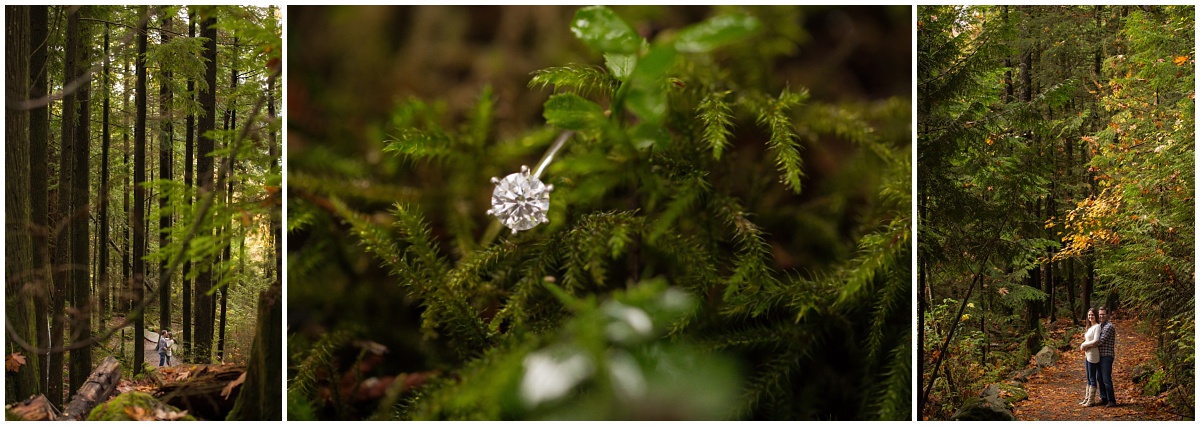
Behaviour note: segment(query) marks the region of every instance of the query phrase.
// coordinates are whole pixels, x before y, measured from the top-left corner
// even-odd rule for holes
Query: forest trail
[[[1177,416],[1167,412],[1164,394],[1148,397],[1142,395],[1142,386],[1132,382],[1132,368],[1153,360],[1155,342],[1136,330],[1136,320],[1128,319],[1113,320],[1117,330],[1116,358],[1113,368],[1113,380],[1118,406],[1112,408],[1079,406],[1086,388],[1086,376],[1083,365],[1084,355],[1078,348],[1083,338],[1082,328],[1073,326],[1068,318],[1052,324],[1051,336],[1059,337],[1065,332],[1074,334],[1070,339],[1071,350],[1060,352],[1061,357],[1057,363],[1043,369],[1024,385],[1029,396],[1027,400],[1016,403],[1013,412],[1021,420],[1180,420]]]

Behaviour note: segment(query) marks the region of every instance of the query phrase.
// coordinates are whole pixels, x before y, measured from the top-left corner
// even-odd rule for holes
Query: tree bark
[[[282,420],[282,411],[279,397],[282,393],[281,383],[282,379],[281,372],[277,366],[282,340],[282,311],[279,306],[280,288],[277,283],[259,295],[256,331],[248,362],[247,376],[232,411],[226,420],[260,421],[265,420]]]
[[[50,257],[49,240],[48,170],[49,166],[48,149],[49,143],[49,106],[41,106],[30,110],[30,172],[33,260],[35,287],[35,323],[38,344],[44,347],[50,343],[49,312],[52,273]],[[30,10],[31,31],[29,48],[32,53],[30,67],[32,83],[29,92],[29,99],[45,98],[47,90],[48,10],[48,6],[32,6]],[[37,355],[37,364],[39,368],[39,389],[44,393],[48,387],[48,376],[49,360],[48,353],[42,352]]]
[[[56,409],[43,394],[32,396],[6,410],[6,412],[15,416],[20,420],[25,421],[52,421],[57,420]]]
[[[207,420],[216,420],[225,419],[239,398],[244,384],[234,386],[227,397],[221,394],[232,383],[247,373],[246,366],[227,364],[198,366],[186,380],[170,383],[161,387],[155,396],[167,404],[186,410],[199,418]],[[277,392],[276,399],[281,395]]]
[[[6,319],[21,338],[36,342],[34,323],[33,295],[36,290],[33,265],[33,248],[30,233],[31,220],[29,182],[30,161],[29,112],[17,109],[7,109],[5,116],[5,183],[6,189],[5,206],[5,252],[6,256],[5,311]],[[23,100],[29,97],[29,64],[30,8],[26,6],[6,6],[6,92],[10,100]],[[23,352],[26,362],[11,374],[6,368],[6,403],[16,402],[27,396],[38,393],[39,384],[37,355]],[[21,352],[10,346],[6,348],[6,355]]]
[[[99,266],[99,325],[101,329],[105,328],[105,317],[108,313],[109,309],[108,301],[110,292],[109,283],[109,251],[104,247],[109,238],[109,216],[108,212],[109,202],[109,153],[111,142],[111,136],[109,127],[111,86],[109,79],[110,70],[109,63],[109,27],[106,22],[104,36],[104,54],[103,83],[104,93],[102,111],[102,144],[100,193],[97,198],[99,202],[100,227],[98,241],[96,245],[99,252],[99,258],[97,262]]]
[[[90,82],[82,84],[78,91],[75,137],[74,158],[72,166],[73,180],[72,211],[77,212],[71,224],[72,278],[72,305],[76,315],[71,321],[71,342],[90,340],[92,331],[91,327],[92,303],[89,274],[89,244],[90,180],[89,176],[90,144]],[[86,380],[92,369],[91,360],[91,345],[84,345],[70,351],[70,367],[69,371],[71,390],[78,389]],[[89,47],[83,40],[90,40],[90,32],[80,24],[77,52],[79,56],[79,78],[84,78],[83,73],[89,63]],[[90,6],[80,6],[75,14],[80,18],[91,12]]]
[[[216,102],[215,97],[217,64],[216,59],[216,19],[211,10],[206,9],[201,25],[201,36],[205,38],[203,55],[208,60],[205,75],[206,85],[197,95],[204,112],[198,122],[197,173],[197,180],[199,187],[199,194],[207,194],[214,190],[213,160],[209,154],[213,151],[215,142],[212,138],[211,131],[215,129]],[[196,344],[194,362],[207,363],[211,361],[211,353],[214,324],[213,317],[213,299],[209,293],[212,285],[212,266],[202,268],[196,279],[195,327],[194,340]]]
[[[159,179],[172,180],[172,138],[173,132],[170,107],[172,98],[170,87],[171,73],[164,62],[159,66],[165,70],[161,73],[160,88],[160,114],[162,118],[159,155]],[[159,272],[161,285],[159,289],[159,323],[161,329],[170,329],[171,319],[171,277],[162,278],[167,275],[168,261],[164,256],[159,263]],[[169,193],[164,187],[159,198],[159,251],[163,250],[169,245],[169,233],[172,221],[171,215],[168,211],[169,207]],[[169,43],[172,26],[171,17],[163,17],[160,33],[161,46]]]
[[[143,225],[145,218],[145,205],[146,195],[144,187],[146,168],[146,122],[147,96],[146,67],[147,33],[145,20],[141,20],[137,30],[136,80],[135,87],[135,105],[136,111],[134,145],[134,213],[132,222],[133,234],[133,305],[142,303],[145,266],[143,258],[146,253],[146,234]],[[133,342],[134,364],[134,375],[141,373],[144,361],[144,351],[140,348],[145,328],[144,309],[133,312],[135,319]],[[139,16],[147,16],[147,6],[138,6]]]
[[[236,91],[238,80],[237,62],[238,52],[238,38],[234,37],[233,52],[231,56],[230,95],[227,105],[228,116],[227,129],[236,132]],[[222,287],[220,305],[220,324],[217,348],[217,358],[223,360],[224,354],[228,296],[229,289],[234,284],[235,280],[226,280],[226,285]],[[231,252],[233,225],[233,216],[230,216],[225,231],[228,236],[223,253],[223,259],[226,263],[231,261]],[[226,202],[227,206],[232,204],[233,186],[233,168],[231,164],[230,177],[227,181]],[[230,269],[226,268],[227,274]]]
[[[100,364],[86,379],[85,383],[78,388],[78,392],[72,399],[63,411],[62,418],[72,420],[85,420],[94,407],[108,400],[116,391],[116,387],[121,378],[121,366],[114,357],[108,356]]]
[[[66,365],[65,357],[61,350],[64,342],[66,323],[65,319],[67,291],[71,283],[71,250],[70,225],[75,214],[72,210],[73,175],[71,171],[74,158],[73,154],[75,141],[74,134],[76,123],[76,96],[74,91],[67,91],[62,98],[60,159],[58,173],[58,196],[55,219],[51,223],[57,229],[55,249],[52,298],[51,349],[49,356],[49,379],[48,397],[53,404],[60,406],[64,403],[63,374],[62,366]],[[66,36],[64,43],[64,85],[73,80],[76,73],[76,44],[71,41],[78,38],[78,13],[69,13],[67,17]]]
[[[276,281],[268,290],[260,294],[255,339],[251,349],[246,381],[232,412],[228,416],[227,420],[282,420],[282,408],[278,397],[282,392],[280,384],[282,379],[279,367],[274,367],[278,362],[282,339],[282,310],[280,305],[281,291],[281,247],[278,243],[281,237],[281,229],[279,217],[273,214],[270,219],[273,232],[272,244],[276,267]],[[268,89],[268,121],[274,121],[275,116],[273,79]],[[272,131],[268,150],[269,158],[278,158],[279,151]],[[272,161],[269,168],[273,174],[278,172],[276,162]]]
[[[192,294],[192,279],[190,275],[191,263],[190,256],[185,256],[185,262],[183,266],[183,293],[182,297],[183,343],[185,359],[190,360],[192,352],[193,323]],[[190,109],[186,119],[186,134],[184,164],[185,170],[184,180],[186,189],[186,200],[189,212],[193,202],[192,198],[193,178],[195,116]],[[195,38],[196,23],[194,10],[189,6],[188,16],[189,28],[189,37]],[[195,98],[195,91],[194,82],[190,77],[187,81],[187,94],[193,101]]]

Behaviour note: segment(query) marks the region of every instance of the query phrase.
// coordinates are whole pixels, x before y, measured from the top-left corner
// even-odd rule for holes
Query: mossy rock
[[[1000,389],[1005,392],[1004,399],[1010,404],[1015,404],[1020,401],[1028,399],[1028,393],[1020,386],[1016,384],[1003,383],[998,385]]]
[[[193,421],[197,419],[189,414],[178,415],[183,411],[158,400],[151,395],[143,392],[134,391],[121,394],[115,398],[94,408],[88,416],[88,421],[116,421],[145,420],[131,417],[129,413],[134,410],[129,407],[141,407],[149,418],[162,419],[188,420]]]

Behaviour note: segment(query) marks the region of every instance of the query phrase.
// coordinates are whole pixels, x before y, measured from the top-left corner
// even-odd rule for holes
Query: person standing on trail
[[[169,332],[165,340],[166,346],[166,357],[168,366],[172,364],[173,351],[173,347],[175,343],[174,339],[170,337]]]
[[[168,345],[167,341],[168,337],[167,331],[164,329],[160,331],[159,338],[157,342],[155,347],[155,351],[159,354],[160,358],[160,362],[159,366],[161,367],[166,364],[167,356],[167,349]]]
[[[1087,312],[1087,323],[1088,327],[1083,338],[1085,339],[1080,348],[1085,354],[1085,369],[1087,380],[1087,385],[1084,398],[1079,404],[1086,407],[1095,405],[1099,394],[1097,386],[1097,380],[1100,373],[1100,359],[1099,348],[1094,346],[1099,339],[1101,325],[1097,321],[1097,314],[1095,308],[1089,308]]]
[[[1115,392],[1112,379],[1112,372],[1115,355],[1115,348],[1117,337],[1115,325],[1109,321],[1107,309],[1100,306],[1098,313],[1101,326],[1099,340],[1088,347],[1098,347],[1100,355],[1100,374],[1099,379],[1100,401],[1095,405],[1103,405],[1107,407],[1116,407]]]

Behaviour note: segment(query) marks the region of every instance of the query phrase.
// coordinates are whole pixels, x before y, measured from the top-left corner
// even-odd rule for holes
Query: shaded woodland
[[[921,419],[943,420],[966,415],[996,384],[1006,400],[991,405],[1008,406],[1025,397],[1021,385],[1046,364],[1039,353],[1050,359],[1079,345],[1087,309],[1104,306],[1125,327],[1119,331],[1114,375],[1135,381],[1118,385],[1148,399],[1140,418],[1134,413],[1124,419],[1194,418],[1195,175],[1194,6],[923,6],[918,8],[918,226],[919,406]],[[1084,386],[1082,365],[1077,367],[1072,385],[1081,392]],[[1134,352],[1154,354],[1148,361],[1131,364]],[[1129,346],[1136,341],[1154,342],[1153,352]]]
[[[908,419],[911,415],[911,48],[910,7],[657,7],[496,7],[419,6],[411,7],[289,7],[288,188],[288,420],[400,419],[415,420],[653,419]],[[494,186],[489,180],[532,166],[564,131],[575,132],[541,177],[554,187],[546,222],[514,235],[487,214]]]
[[[9,418],[88,418],[144,420],[174,412],[155,405],[131,408],[92,411],[94,404],[147,392],[146,404],[170,403],[206,419],[280,419],[281,272],[280,135],[280,10],[273,7],[85,6],[6,6],[5,243],[6,404]],[[172,364],[162,367],[154,347],[162,329],[174,335]],[[229,406],[205,411],[195,403],[226,399]],[[205,386],[232,384],[233,394],[223,398]],[[233,377],[204,374],[217,369]]]

